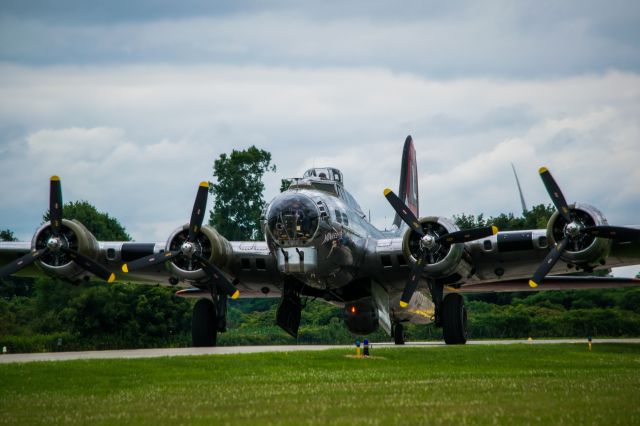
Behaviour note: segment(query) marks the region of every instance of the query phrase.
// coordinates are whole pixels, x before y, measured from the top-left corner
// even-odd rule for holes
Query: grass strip
[[[640,424],[640,408],[637,391],[640,387],[640,344],[595,344],[591,353],[584,345],[537,345],[453,346],[433,348],[373,348],[372,359],[354,359],[350,350],[335,350],[315,352],[294,352],[120,360],[91,360],[0,365],[0,424],[355,424],[614,424]]]

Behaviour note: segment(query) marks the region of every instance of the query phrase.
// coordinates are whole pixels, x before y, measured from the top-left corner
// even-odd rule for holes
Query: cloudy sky
[[[136,241],[165,240],[171,230],[188,220],[198,182],[212,179],[212,162],[222,153],[254,145],[271,152],[278,171],[267,176],[266,200],[277,194],[280,178],[300,176],[307,167],[331,165],[342,169],[348,187],[380,228],[391,222],[393,213],[381,194],[385,187],[397,188],[402,145],[407,134],[413,135],[418,155],[421,213],[439,215],[520,212],[520,204],[510,163],[515,163],[528,204],[550,202],[536,171],[543,164],[551,170],[570,201],[588,202],[600,208],[613,224],[640,224],[640,25],[640,4],[636,1],[491,2],[387,1],[260,2],[164,1],[2,1],[0,11],[0,229],[10,228],[22,239],[29,239],[48,206],[48,177],[55,173],[61,176],[65,201],[85,199],[119,219]]]

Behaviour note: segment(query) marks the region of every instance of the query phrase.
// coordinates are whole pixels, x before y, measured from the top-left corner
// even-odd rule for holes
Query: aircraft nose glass
[[[279,200],[275,201],[270,208],[268,214],[268,227],[271,234],[278,243],[286,245],[292,245],[304,243],[313,237],[318,227],[319,213],[315,203],[310,199],[304,196],[296,195],[288,195]]]

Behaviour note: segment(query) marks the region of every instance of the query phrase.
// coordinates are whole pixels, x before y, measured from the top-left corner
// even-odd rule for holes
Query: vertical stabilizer
[[[405,141],[403,152],[399,188],[398,196],[412,212],[417,217],[419,217],[418,206],[418,180],[416,154],[411,135],[408,135]],[[398,228],[404,223],[400,217],[396,214],[393,224]]]
[[[514,165],[511,163],[515,178],[521,202],[523,214],[527,212],[527,209],[522,190],[519,181]]]

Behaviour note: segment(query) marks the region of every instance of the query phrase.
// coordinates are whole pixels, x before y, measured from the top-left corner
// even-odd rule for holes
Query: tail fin
[[[398,196],[413,213],[417,217],[419,217],[418,203],[418,180],[416,154],[411,135],[408,135],[405,141],[403,152]],[[399,228],[403,222],[400,217],[396,214],[393,224]]]

